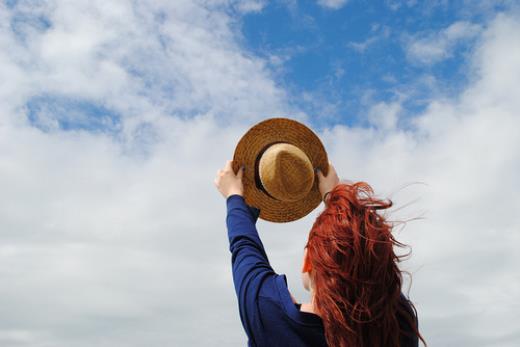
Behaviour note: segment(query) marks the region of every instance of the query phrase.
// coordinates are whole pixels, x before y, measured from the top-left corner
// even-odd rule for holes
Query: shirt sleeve
[[[270,264],[266,253],[256,228],[256,223],[260,210],[254,207],[248,206],[242,196],[238,194],[233,194],[227,198],[227,214],[226,221],[230,246],[233,279],[239,307],[240,317],[245,330],[250,340],[254,340],[255,331],[258,323],[262,324],[257,303],[257,297],[263,283],[269,276],[276,275]]]

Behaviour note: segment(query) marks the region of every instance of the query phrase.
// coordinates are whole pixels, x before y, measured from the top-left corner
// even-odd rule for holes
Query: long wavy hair
[[[408,308],[403,305],[401,297],[402,276],[397,264],[408,254],[398,255],[394,254],[394,246],[407,247],[392,236],[392,226],[378,211],[392,206],[392,200],[383,201],[374,197],[372,188],[366,182],[347,183],[341,182],[330,191],[325,209],[317,217],[312,227],[306,244],[308,260],[307,271],[312,269],[315,306],[323,321],[327,343],[331,347],[378,346],[399,347],[401,334],[408,336],[416,336],[426,345],[425,341],[419,332],[416,319],[417,312],[411,301]],[[414,332],[401,331],[397,315],[402,315]]]

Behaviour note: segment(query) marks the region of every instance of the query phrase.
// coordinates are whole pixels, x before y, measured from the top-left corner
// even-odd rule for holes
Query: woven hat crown
[[[269,195],[279,200],[288,202],[297,201],[305,197],[312,188],[314,180],[314,172],[312,163],[304,151],[292,144],[286,143],[277,143],[269,146],[262,154],[259,161],[259,174],[262,185]]]
[[[233,169],[236,174],[243,164],[246,169],[243,174],[244,198],[246,204],[259,209],[259,218],[275,222],[288,222],[296,220],[305,216],[317,207],[321,202],[318,179],[314,172],[314,168],[319,168],[326,177],[328,170],[328,158],[324,147],[317,135],[304,124],[289,118],[278,117],[266,119],[254,125],[242,136],[237,144],[233,158]]]

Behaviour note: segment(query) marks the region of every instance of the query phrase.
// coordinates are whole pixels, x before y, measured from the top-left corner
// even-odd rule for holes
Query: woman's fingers
[[[335,174],[336,172],[335,167],[332,165],[333,164],[329,162],[329,170],[333,171],[331,172]]]
[[[217,176],[220,176],[227,171],[232,171],[232,160],[229,160],[225,163],[224,168],[218,169],[216,173]]]
[[[225,168],[223,169],[230,171],[232,171],[232,162],[233,162],[232,160],[228,160],[225,165]]]
[[[334,166],[329,161],[329,175],[331,175],[331,177],[337,178],[337,173]]]
[[[331,162],[329,160],[329,168],[327,176],[323,175],[322,171],[318,168],[317,170],[317,174],[320,179],[327,179],[334,176],[336,173],[335,169]]]

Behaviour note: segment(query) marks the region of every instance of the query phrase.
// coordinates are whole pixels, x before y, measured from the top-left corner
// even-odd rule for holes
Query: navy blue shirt
[[[288,290],[287,281],[285,274],[277,274],[271,267],[266,253],[256,228],[256,223],[260,211],[256,208],[246,204],[242,195],[234,194],[226,198],[227,212],[226,222],[232,257],[232,272],[235,290],[237,295],[240,318],[248,339],[248,346],[255,346],[259,347],[268,346],[272,347],[281,346],[309,346],[316,347],[327,346],[324,334],[323,320],[316,314],[305,312],[299,310],[301,304],[294,303]],[[401,346],[418,346],[417,337],[408,340],[403,337]]]

